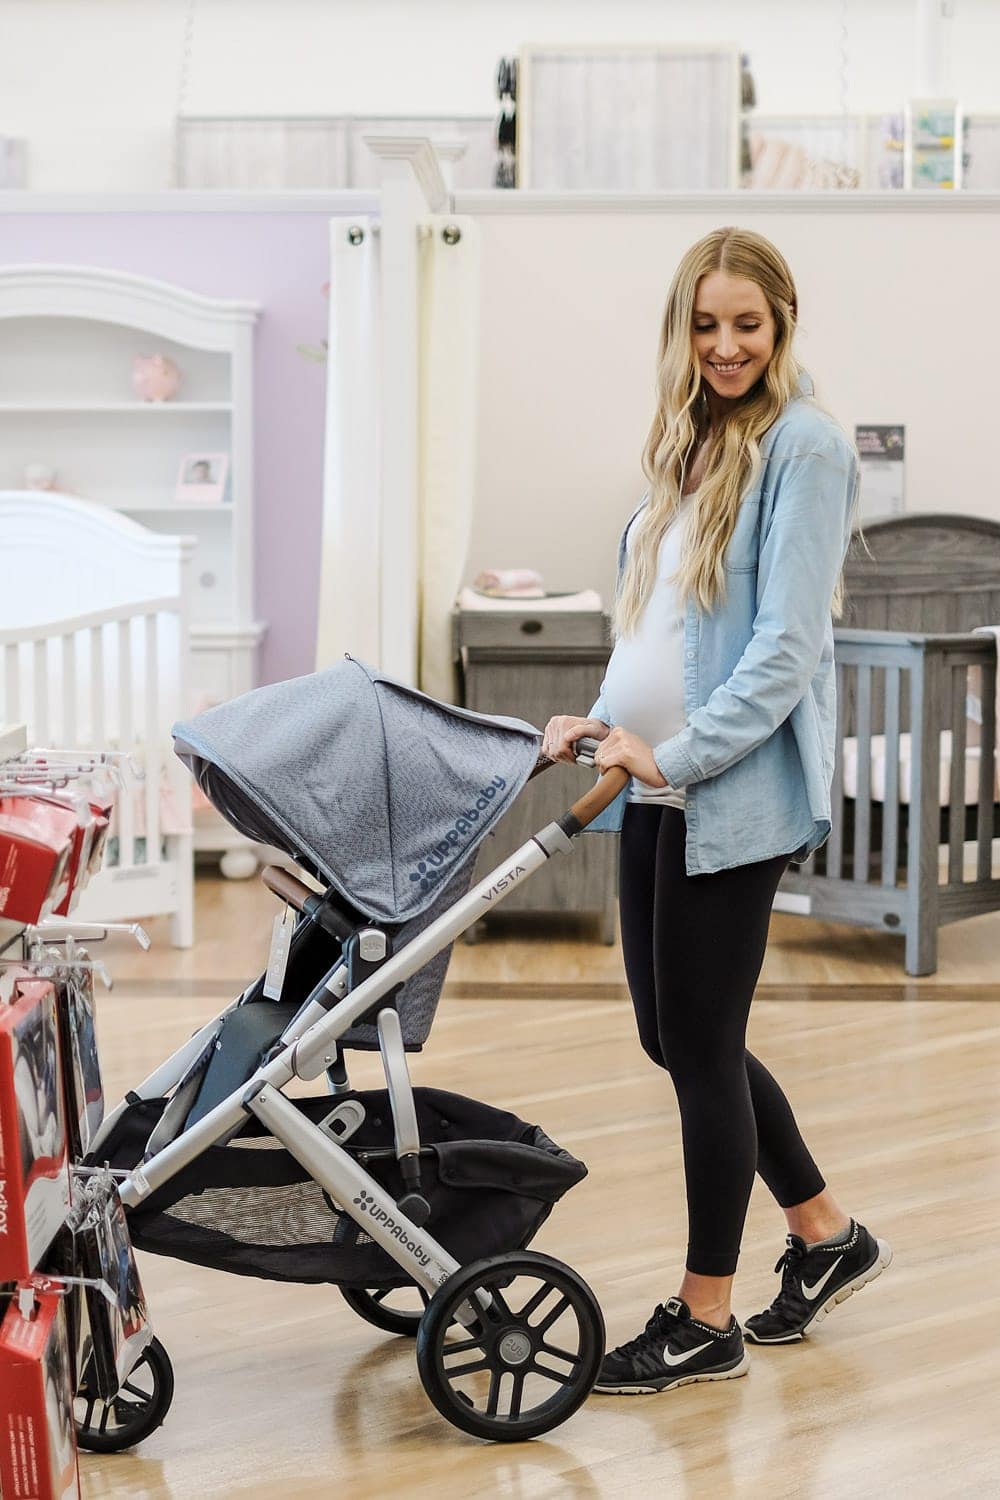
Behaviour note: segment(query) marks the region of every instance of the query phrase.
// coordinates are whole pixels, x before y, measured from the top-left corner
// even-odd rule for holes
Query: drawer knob
[[[539,633],[543,630],[543,622],[539,620],[531,619],[522,622],[520,628],[522,633],[529,635],[535,635]]]

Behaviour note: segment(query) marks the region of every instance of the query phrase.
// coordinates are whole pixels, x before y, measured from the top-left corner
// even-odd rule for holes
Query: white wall
[[[1000,475],[996,464],[997,382],[993,359],[1000,346],[1000,305],[993,293],[1000,250],[1000,199],[991,199],[991,212],[973,211],[958,202],[902,206],[890,195],[861,213],[832,193],[824,206],[767,211],[746,197],[711,195],[681,200],[668,211],[647,199],[647,212],[485,212],[476,510],[466,581],[482,567],[538,567],[551,590],[597,587],[611,601],[616,544],[622,524],[647,487],[639,461],[654,409],[654,364],[665,295],[679,256],[695,239],[721,224],[736,223],[768,235],[787,257],[797,283],[801,310],[796,352],[814,378],[817,396],[853,436],[854,423],[905,423],[907,510],[972,513],[1000,520]],[[478,195],[466,195],[455,206],[470,212]]]
[[[894,109],[917,88],[916,0],[698,0],[492,0],[196,0],[189,66],[182,71],[187,0],[0,0],[0,133],[28,137],[30,188],[45,191],[147,191],[172,185],[172,124],[180,102],[187,113],[297,114],[354,112],[493,113],[496,63],[528,41],[716,41],[737,42],[751,57],[763,112],[838,111],[845,93],[849,110]],[[968,109],[1000,111],[1000,4],[995,0],[956,0],[950,57],[953,86]],[[840,21],[848,20],[848,64],[842,79]]]

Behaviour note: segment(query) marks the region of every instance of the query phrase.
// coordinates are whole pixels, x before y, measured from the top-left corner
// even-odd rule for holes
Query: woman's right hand
[[[602,740],[610,733],[609,726],[601,720],[570,715],[561,715],[550,718],[543,733],[541,752],[548,759],[575,763],[576,757],[575,745],[577,740],[587,737]]]

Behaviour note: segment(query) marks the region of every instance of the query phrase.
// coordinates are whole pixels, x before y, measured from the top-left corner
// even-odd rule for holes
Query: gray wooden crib
[[[922,976],[936,971],[939,926],[1000,908],[1000,881],[993,873],[993,839],[1000,835],[996,746],[997,641],[991,634],[971,634],[977,626],[1000,625],[1000,524],[979,517],[926,513],[868,522],[863,531],[871,559],[854,536],[846,564],[847,604],[835,633],[838,721],[830,838],[804,867],[791,867],[781,882],[774,909],[798,911],[829,920],[895,932],[905,939],[905,972]]]

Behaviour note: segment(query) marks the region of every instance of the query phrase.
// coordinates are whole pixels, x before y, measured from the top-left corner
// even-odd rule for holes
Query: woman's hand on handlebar
[[[661,788],[669,785],[655,761],[652,747],[639,736],[617,726],[606,737],[595,753],[594,762],[599,771],[604,772],[614,766],[620,766],[632,776],[652,787]]]
[[[575,747],[576,741],[582,738],[604,739],[609,733],[609,726],[601,720],[570,715],[561,715],[550,718],[543,733],[541,752],[548,759],[575,763],[576,756]]]

